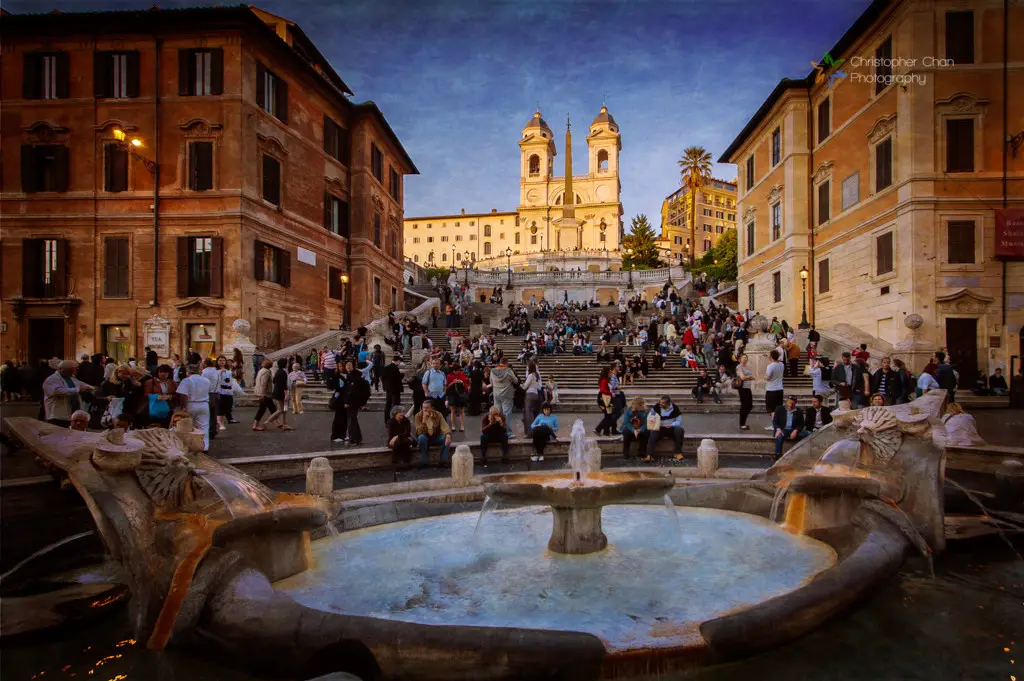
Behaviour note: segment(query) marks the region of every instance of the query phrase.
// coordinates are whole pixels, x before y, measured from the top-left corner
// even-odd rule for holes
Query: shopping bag
[[[169,401],[159,399],[160,395],[154,394],[148,395],[149,401],[149,415],[152,420],[160,420],[169,419],[171,412]]]

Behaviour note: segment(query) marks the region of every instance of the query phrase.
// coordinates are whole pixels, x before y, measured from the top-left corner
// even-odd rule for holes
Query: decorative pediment
[[[988,304],[996,300],[992,297],[981,294],[966,288],[962,288],[949,294],[936,297],[936,302],[941,303],[948,303],[965,300]]]
[[[101,124],[96,125],[94,129],[98,132],[109,130],[119,129],[125,131],[133,131],[138,129],[136,125],[124,121],[120,119],[108,119]]]
[[[183,130],[188,137],[209,137],[219,135],[223,127],[222,124],[213,122],[201,117],[195,117],[178,125],[179,129]]]
[[[280,140],[273,136],[257,133],[257,139],[261,148],[262,149],[268,151],[272,154],[282,157],[288,155],[288,151]]]
[[[939,112],[949,114],[983,114],[987,108],[989,100],[980,98],[970,93],[963,92],[959,92],[946,99],[940,99],[936,101],[936,108]]]
[[[376,195],[371,195],[371,202],[376,212],[381,213],[385,213],[385,205],[383,201],[380,197]]]
[[[831,176],[834,164],[834,161],[825,161],[818,166],[813,175],[813,182],[816,184],[824,181]]]
[[[756,210],[756,206],[749,206],[744,209],[743,216],[744,221],[748,220],[754,217]]]
[[[876,144],[894,132],[897,120],[897,113],[892,113],[891,115],[881,117],[876,121],[867,134],[868,141],[872,144]]]
[[[324,179],[328,193],[343,194],[347,192],[347,187],[340,178],[325,176]]]
[[[67,140],[68,128],[55,123],[51,121],[40,120],[23,129],[29,143],[42,144],[66,144]]]
[[[190,311],[193,313],[200,313],[205,311],[204,308],[217,313],[221,312],[225,308],[224,304],[212,299],[203,297],[195,297],[184,300],[180,303],[175,304],[176,309],[183,311]]]
[[[973,291],[967,288],[962,288],[947,295],[936,297],[936,303],[940,312],[966,314],[983,314],[987,311],[988,307],[995,299]]]
[[[779,184],[775,184],[770,190],[768,194],[768,200],[769,204],[773,204],[781,200],[782,195],[783,191],[783,185]]]

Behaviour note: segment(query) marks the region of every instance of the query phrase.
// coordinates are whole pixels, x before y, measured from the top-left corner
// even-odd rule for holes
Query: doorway
[[[203,359],[216,357],[217,347],[217,325],[212,323],[211,324],[199,323],[199,324],[186,324],[186,336],[188,340],[188,345]]]
[[[978,347],[977,338],[978,318],[946,318],[946,345],[949,352],[949,361],[959,373],[958,388],[971,388],[978,377]]]
[[[65,353],[65,320],[61,318],[39,318],[28,320],[28,358],[31,366],[36,366],[40,360],[48,360],[54,357],[65,359],[70,358]]]
[[[132,339],[131,328],[127,325],[102,325],[101,330],[104,341],[104,354],[114,359],[118,365],[127,364],[130,356],[130,344]]]

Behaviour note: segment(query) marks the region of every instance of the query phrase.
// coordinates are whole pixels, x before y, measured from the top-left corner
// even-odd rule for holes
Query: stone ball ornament
[[[251,325],[250,322],[244,319],[237,319],[232,324],[232,328],[235,333],[240,336],[248,336],[251,329]]]
[[[908,314],[904,319],[904,324],[909,330],[915,331],[923,325],[924,321],[923,317],[916,313]]]
[[[751,332],[756,333],[765,333],[770,327],[770,322],[764,315],[757,314],[750,320],[749,324]]]

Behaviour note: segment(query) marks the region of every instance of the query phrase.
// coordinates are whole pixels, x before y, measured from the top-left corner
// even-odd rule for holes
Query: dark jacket
[[[852,381],[850,385],[853,393],[863,393],[863,371],[858,364],[851,362],[852,372]],[[833,367],[832,374],[832,383],[838,384],[847,382],[845,371],[845,366],[841,361]]]
[[[807,406],[804,411],[804,425],[807,430],[814,430],[816,418],[815,410],[813,406]],[[826,425],[832,422],[831,409],[828,407],[823,405],[821,408],[821,416],[822,424]]]
[[[820,342],[820,333],[813,329],[808,332],[808,341],[817,343]]]
[[[885,395],[890,398],[903,396],[903,389],[900,373],[891,368],[887,373],[882,369],[877,369],[871,377],[871,389],[872,393],[880,392],[883,373],[886,375],[886,390]]]
[[[381,372],[381,378],[385,392],[391,394],[402,394],[404,385],[403,376],[400,368],[395,362],[385,365]]]
[[[945,363],[937,365],[935,376],[940,388],[949,391],[954,391],[957,387],[956,377],[954,373],[954,368],[951,364]]]
[[[361,408],[368,402],[370,395],[370,388],[359,370],[354,370],[345,376],[344,399],[344,404],[348,405],[348,408]]]
[[[785,406],[778,406],[774,412],[772,422],[773,430],[781,429],[785,429],[787,420],[787,410]],[[804,414],[798,407],[793,414],[793,418],[792,429],[797,430],[803,430],[805,427]]]
[[[387,443],[390,443],[391,439],[395,437],[404,438],[411,438],[411,419],[405,418],[399,422],[396,418],[392,417],[387,424]]]

